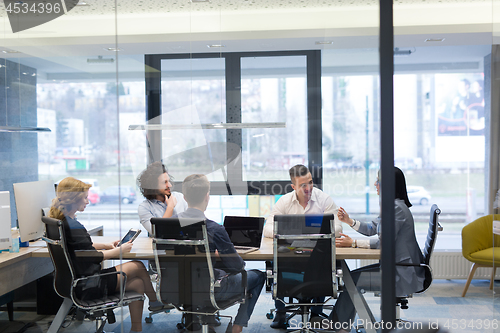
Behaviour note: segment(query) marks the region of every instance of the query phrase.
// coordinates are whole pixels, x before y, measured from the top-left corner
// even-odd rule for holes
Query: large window
[[[226,149],[212,149],[222,145],[215,145],[210,149],[209,143],[226,143],[226,132],[221,129],[204,129],[201,124],[214,124],[226,122],[226,109],[225,66],[224,59],[215,58],[207,59],[162,59],[161,64],[161,89],[162,93],[161,100],[162,113],[160,123],[170,125],[192,125],[190,129],[170,129],[161,131],[162,139],[162,151],[161,156],[154,156],[155,160],[163,160],[168,166],[170,172],[180,181],[190,174],[201,173],[209,175],[211,181],[224,181],[224,177],[219,160],[226,160]],[[153,118],[150,123],[156,122]]]
[[[419,243],[424,247],[431,204],[437,204],[442,210],[441,221],[446,230],[438,238],[437,249],[460,249],[460,233],[463,225],[485,214],[485,165],[486,157],[484,77],[481,57],[488,55],[490,51],[487,46],[468,47],[469,52],[475,54],[474,62],[470,62],[467,68],[449,70],[450,65],[421,64],[422,58],[396,60],[396,73],[394,77],[394,144],[395,164],[405,172]],[[378,76],[366,66],[364,72],[352,67],[347,75],[341,68],[332,66],[333,62],[353,65],[362,54],[370,54],[370,50],[351,50],[351,59],[345,56],[346,50],[323,52],[322,100],[324,190],[332,196],[336,202],[361,219],[373,218],[379,215],[380,209],[379,200],[373,184],[380,166],[380,127],[378,97],[379,93]],[[424,55],[439,54],[439,47],[417,51]],[[434,58],[435,62],[442,61]]]
[[[242,133],[243,141],[242,145],[243,163],[244,169],[243,180],[289,180],[288,169],[295,164],[301,164],[308,165],[307,128],[307,91],[306,56],[277,56],[273,57],[241,57],[242,87],[241,91],[242,107],[242,122],[254,123],[275,122],[286,122],[286,128],[262,128],[244,129]]]
[[[149,125],[162,125],[162,131],[148,130],[149,160],[161,160],[167,164],[178,181],[193,173],[207,174],[212,181],[212,194],[264,194],[280,195],[290,191],[288,169],[295,164],[316,165],[315,182],[321,187],[321,135],[311,129],[321,122],[319,86],[320,51],[293,51],[284,52],[178,55],[147,55],[146,93],[148,97],[147,119]],[[217,129],[231,123],[243,124],[243,126],[231,129]],[[161,75],[151,74],[150,67],[158,68]]]

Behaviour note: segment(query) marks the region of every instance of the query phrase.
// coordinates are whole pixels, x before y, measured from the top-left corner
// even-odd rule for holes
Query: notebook
[[[252,217],[230,216],[226,216],[224,219],[224,226],[236,250],[239,254],[243,254],[255,251],[259,249],[261,244],[264,221],[264,217]]]

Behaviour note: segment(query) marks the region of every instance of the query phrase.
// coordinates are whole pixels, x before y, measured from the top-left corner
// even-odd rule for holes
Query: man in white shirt
[[[273,238],[274,232],[274,215],[304,214],[316,214],[320,215],[333,214],[335,222],[335,232],[338,236],[342,231],[342,225],[337,216],[338,208],[332,198],[314,186],[312,176],[309,170],[306,166],[298,164],[294,166],[289,170],[293,191],[281,197],[275,204],[271,212],[266,221],[263,232],[264,236],[269,238]],[[276,310],[276,315],[270,328],[286,328],[286,314],[280,311],[284,308],[284,304],[276,299],[275,304]],[[311,307],[311,317],[318,316],[322,311],[322,307]]]
[[[342,225],[337,216],[338,208],[332,198],[314,186],[311,173],[305,165],[296,165],[289,170],[293,191],[281,197],[275,204],[269,216],[267,217],[263,232],[265,237],[273,238],[274,230],[274,215],[305,214],[316,214],[320,215],[329,214],[333,214],[335,221],[335,232],[337,236],[342,232]]]
[[[140,221],[144,228],[152,235],[150,219],[153,217],[162,218],[168,218],[175,214],[178,214],[187,210],[188,206],[181,193],[172,191],[171,178],[162,162],[154,162],[147,167],[137,178],[137,184],[142,194],[147,199],[139,205],[138,210]]]

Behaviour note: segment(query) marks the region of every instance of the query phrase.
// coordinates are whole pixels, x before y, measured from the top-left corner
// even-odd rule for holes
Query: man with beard
[[[188,207],[182,193],[172,191],[171,177],[168,173],[164,165],[160,162],[154,162],[147,167],[137,178],[137,184],[142,194],[147,199],[139,205],[138,210],[140,221],[149,234],[152,234],[150,219],[154,217],[159,218],[168,218],[185,211]]]

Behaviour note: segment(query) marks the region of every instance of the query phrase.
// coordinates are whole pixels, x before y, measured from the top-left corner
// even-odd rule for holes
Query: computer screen
[[[229,236],[232,243],[236,246],[244,246],[260,248],[261,242],[262,237],[263,227],[265,220],[263,217],[255,217],[233,216],[225,216],[224,221],[224,225],[225,229]]]
[[[12,241],[11,236],[11,224],[10,201],[10,193],[7,191],[1,191],[0,194],[0,250],[10,249]]]
[[[55,199],[55,190],[54,181],[50,180],[43,181],[19,183],[13,184],[16,207],[21,241],[23,242],[37,239],[43,236],[44,228],[41,220],[42,214],[42,209],[46,208],[51,206],[52,199]]]

